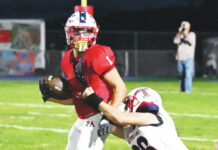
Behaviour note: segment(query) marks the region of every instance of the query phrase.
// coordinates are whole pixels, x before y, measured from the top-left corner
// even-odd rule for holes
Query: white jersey
[[[158,93],[153,90],[149,88],[141,87],[143,88],[138,88],[134,90],[128,94],[137,98],[139,103],[147,102],[151,103],[153,100],[153,103],[159,106],[159,110],[157,114],[162,120],[162,123],[158,124],[159,125],[138,126],[131,126],[129,125],[124,127],[124,131],[128,145],[134,150],[147,150],[145,149],[154,150],[188,150],[179,137],[178,137],[176,129],[174,123],[172,119],[169,115],[164,109],[162,105],[162,101],[161,98]],[[135,107],[140,107],[140,104],[136,105],[133,106]]]

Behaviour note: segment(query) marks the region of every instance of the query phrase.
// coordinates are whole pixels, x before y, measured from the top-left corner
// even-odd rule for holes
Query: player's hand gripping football
[[[42,95],[43,100],[45,103],[50,96],[50,91],[48,81],[46,78],[43,78],[39,80],[39,88]]]
[[[70,85],[68,81],[62,77],[58,76],[51,76],[53,75],[46,77],[39,80],[39,88],[42,95],[43,101],[46,102],[49,98],[53,98],[59,100],[65,100],[71,98],[72,98],[72,93]]]

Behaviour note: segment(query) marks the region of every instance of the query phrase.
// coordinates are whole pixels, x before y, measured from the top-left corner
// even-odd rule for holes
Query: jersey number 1
[[[137,145],[133,145],[132,148],[134,150],[156,150],[156,149],[150,146],[148,146],[148,142],[146,138],[142,136],[140,136],[137,140]]]
[[[113,63],[107,55],[106,58],[107,60],[110,64],[111,66]]]

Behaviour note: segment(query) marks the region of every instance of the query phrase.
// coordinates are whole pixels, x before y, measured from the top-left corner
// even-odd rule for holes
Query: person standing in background
[[[180,88],[181,92],[191,93],[192,89],[192,79],[194,75],[194,60],[195,50],[196,40],[196,36],[194,32],[190,32],[190,23],[187,21],[182,21],[181,25],[179,28],[178,32],[175,37],[174,39],[174,43],[177,45],[178,45],[176,57],[177,63],[177,67],[180,79]]]

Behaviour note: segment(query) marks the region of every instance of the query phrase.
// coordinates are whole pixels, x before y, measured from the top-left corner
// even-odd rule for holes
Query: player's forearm
[[[126,113],[122,112],[119,110],[103,102],[101,102],[98,107],[101,112],[103,112],[106,117],[115,123],[121,125],[146,125],[155,124],[159,123],[159,122],[155,115],[151,113]]]
[[[151,113],[126,113],[122,112],[119,110],[103,102],[101,102],[98,107],[101,112],[103,112],[106,117],[115,123],[121,125],[146,125],[155,124],[159,123],[159,122],[155,115]]]
[[[120,115],[120,111],[116,108],[114,108],[114,107],[103,102],[101,102],[98,107],[99,111],[103,112],[106,117],[113,122],[119,124],[119,119],[120,118],[116,117]]]
[[[143,125],[141,126],[146,125],[156,124],[160,123],[156,116],[154,114],[150,113],[141,113],[135,112],[137,113],[123,113],[120,118],[122,117],[121,121],[120,119],[120,124],[125,125]]]
[[[47,101],[49,101],[61,104],[66,105],[74,105],[73,100],[72,98],[64,100],[59,100],[52,98],[48,98]]]

